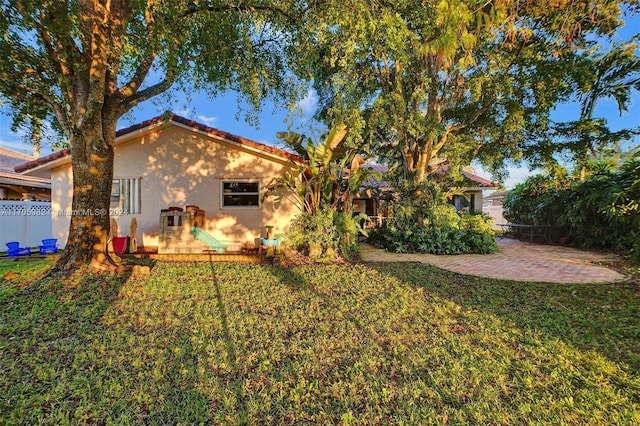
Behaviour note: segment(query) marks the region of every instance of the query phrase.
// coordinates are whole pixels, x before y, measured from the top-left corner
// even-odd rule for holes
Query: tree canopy
[[[532,158],[552,151],[553,126],[549,118],[553,107],[579,93],[588,112],[593,99],[609,96],[624,101],[615,85],[616,72],[606,74],[607,55],[591,54],[595,39],[612,35],[622,23],[623,8],[633,14],[638,11],[638,0],[611,1],[433,0],[343,0],[339,1],[255,0],[232,2],[225,0],[114,0],[107,2],[92,0],[0,0],[0,96],[9,102],[16,122],[40,123],[49,119],[68,139],[72,155],[74,211],[108,211],[113,170],[113,148],[117,120],[133,107],[173,88],[204,88],[212,95],[231,88],[257,109],[267,95],[286,102],[300,88],[294,75],[312,80],[321,101],[320,115],[331,128],[350,127],[350,143],[358,143],[360,148],[403,166],[404,175],[419,184],[445,160],[452,171],[476,158],[500,173],[505,159]],[[71,267],[105,255],[109,216],[72,215],[68,244],[59,264]],[[597,82],[613,81],[610,92]],[[593,71],[592,65],[601,63],[604,72]]]
[[[601,100],[610,99],[614,101],[620,114],[627,112],[634,93],[640,92],[640,57],[636,53],[638,46],[634,41],[615,43],[607,48],[597,46],[585,52],[577,58],[574,70],[575,96],[580,104],[580,115],[577,120],[555,125],[555,136],[571,154],[578,168],[579,177],[584,180],[588,168],[608,155],[621,150],[620,143],[640,134],[640,126],[614,131],[609,130],[606,119],[595,116],[596,103]]]
[[[530,141],[545,140],[550,129],[549,111],[560,101],[570,99],[573,91],[571,73],[581,51],[588,48],[596,37],[611,35],[621,24],[621,6],[638,7],[635,0],[620,3],[597,0],[582,2],[546,2],[456,0],[452,1],[416,0],[362,2],[354,0],[340,3],[322,13],[313,42],[316,48],[310,49],[309,62],[321,104],[321,117],[329,122],[346,124],[363,135],[361,142],[392,162],[402,164],[405,174],[420,183],[443,160],[454,166],[469,164],[476,157],[499,173],[506,158],[517,159],[525,155],[534,155]]]

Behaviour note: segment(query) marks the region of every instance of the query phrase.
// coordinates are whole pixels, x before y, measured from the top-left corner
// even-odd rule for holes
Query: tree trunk
[[[66,270],[75,269],[82,265],[91,264],[98,267],[115,266],[115,262],[109,254],[107,248],[107,242],[110,226],[109,210],[113,172],[113,142],[115,138],[115,120],[98,120],[86,123],[71,136],[71,158],[73,174],[73,196],[70,229],[64,254],[58,259],[57,266]]]
[[[416,151],[417,160],[415,164],[414,184],[418,185],[423,183],[426,179],[429,173],[429,166],[431,162],[433,155],[433,143],[430,139],[426,141],[423,141],[423,144],[421,148],[417,148]]]

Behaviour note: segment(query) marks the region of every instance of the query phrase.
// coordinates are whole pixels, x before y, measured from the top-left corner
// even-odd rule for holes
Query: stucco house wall
[[[206,130],[206,126],[194,126],[171,120],[160,125],[152,126],[128,133],[118,139],[115,147],[114,170],[114,179],[140,179],[140,211],[136,215],[121,211],[122,201],[112,201],[111,215],[117,222],[120,236],[128,235],[132,219],[136,217],[138,246],[158,246],[160,209],[197,205],[206,212],[206,221],[203,228],[221,241],[253,247],[257,238],[265,235],[265,226],[273,225],[275,235],[285,232],[293,218],[299,211],[289,194],[279,198],[269,197],[257,206],[245,206],[225,207],[222,200],[222,184],[226,181],[241,181],[258,182],[261,195],[274,177],[280,176],[293,167],[293,161],[270,147],[262,149],[259,143],[238,143]],[[53,235],[63,247],[66,243],[72,206],[72,174],[70,161],[51,169],[53,225]]]

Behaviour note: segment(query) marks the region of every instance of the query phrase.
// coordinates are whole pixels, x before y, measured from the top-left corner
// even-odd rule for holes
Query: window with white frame
[[[122,178],[114,179],[112,183],[111,200],[111,208],[115,208],[121,210],[123,214],[137,214],[141,213],[141,178],[137,177],[138,178]]]
[[[235,181],[222,181],[222,207],[254,207],[256,208],[260,206],[260,185],[258,181],[233,180]]]
[[[120,196],[120,180],[118,179],[113,179],[112,183],[111,194],[111,204],[113,208],[114,204],[117,206],[119,204]]]

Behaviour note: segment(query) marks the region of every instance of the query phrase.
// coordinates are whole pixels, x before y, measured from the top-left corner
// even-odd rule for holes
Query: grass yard
[[[68,279],[46,278],[30,283],[47,269],[48,260],[0,263],[0,423],[5,424],[390,424],[638,424],[640,420],[640,296],[638,284],[574,285],[524,284],[466,277],[418,264],[321,265],[287,268],[265,265],[158,262],[148,276],[101,276],[86,271]]]

